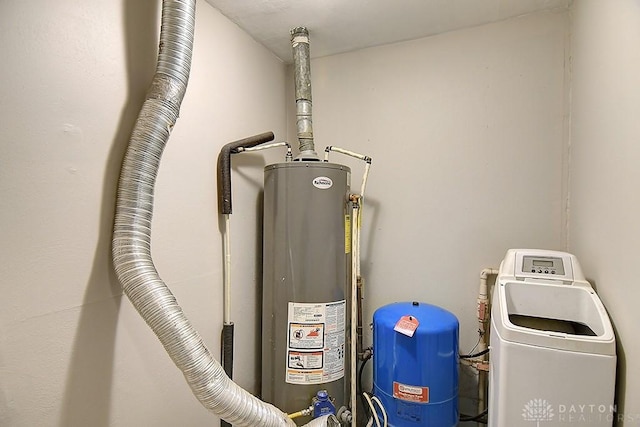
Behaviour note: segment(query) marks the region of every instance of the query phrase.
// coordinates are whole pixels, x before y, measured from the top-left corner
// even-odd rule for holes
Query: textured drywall
[[[507,249],[518,247],[564,249],[564,232],[567,87],[565,68],[568,22],[567,12],[546,12],[432,37],[312,60],[314,127],[317,146],[337,145],[370,155],[373,159],[364,211],[362,268],[365,279],[365,319],[370,319],[375,308],[390,302],[420,300],[451,309],[461,320],[461,352],[469,351],[477,341],[476,304],[480,270],[485,267],[497,267]],[[332,159],[353,166],[352,184],[359,187],[363,165],[333,154]],[[462,395],[475,396],[475,390],[463,389]],[[295,135],[290,123],[288,135]]]
[[[638,119],[640,99],[640,2],[636,0],[619,0],[603,2],[595,0],[581,0],[574,2],[572,13],[572,84],[569,249],[581,259],[585,274],[593,282],[609,313],[617,333],[619,362],[618,369],[617,400],[621,425],[640,425],[640,346],[637,329],[640,322],[640,314],[636,304],[640,297],[636,267],[640,253],[640,192],[638,186],[640,179],[640,123]]]
[[[567,9],[571,0],[428,0],[406,0],[400,1],[374,0],[324,1],[302,0],[206,0],[286,62],[292,62],[288,30],[293,27],[303,25],[310,29],[313,39],[312,57],[328,56],[369,47],[426,37],[436,34],[458,30],[507,19],[542,10],[556,8]]]

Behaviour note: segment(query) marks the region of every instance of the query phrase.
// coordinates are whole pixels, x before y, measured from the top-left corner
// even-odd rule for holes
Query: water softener
[[[388,426],[393,427],[406,427],[427,426],[448,427],[457,425],[459,416],[458,407],[458,320],[453,314],[441,308],[421,302],[406,302],[391,304],[380,308],[374,313],[373,322],[374,356],[373,365],[374,395],[380,399],[388,415]]]

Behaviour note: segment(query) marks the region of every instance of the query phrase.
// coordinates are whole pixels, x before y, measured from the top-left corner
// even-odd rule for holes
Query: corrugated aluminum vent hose
[[[256,427],[296,426],[281,410],[258,399],[230,380],[205,345],[201,337],[186,317],[172,293],[160,277],[151,258],[151,229],[155,183],[162,153],[178,115],[188,82],[192,52],[195,17],[195,0],[164,0],[162,4],[162,24],[156,72],[136,122],[125,156],[119,180],[112,249],[114,268],[128,298],[157,336],[176,365],[183,373],[194,394],[207,409],[236,426]],[[327,423],[327,418],[314,420],[314,423]]]

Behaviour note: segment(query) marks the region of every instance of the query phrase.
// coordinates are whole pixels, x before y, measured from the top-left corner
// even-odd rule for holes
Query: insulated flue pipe
[[[151,228],[155,183],[163,150],[178,116],[180,106],[186,90],[190,70],[195,20],[195,0],[164,0],[162,4],[162,23],[156,72],[133,130],[121,171],[118,188],[112,247],[114,268],[128,298],[157,336],[176,365],[183,373],[194,394],[207,409],[236,426],[269,426],[278,427],[295,425],[282,411],[261,401],[232,382],[204,344],[203,340],[188,320],[171,292],[156,271],[151,255]]]
[[[309,32],[305,27],[297,27],[291,30],[291,40],[293,53],[295,82],[296,110],[297,135],[299,142],[299,148],[300,154],[297,160],[310,160],[315,161],[319,160],[314,145],[312,119],[312,97],[310,63]]]

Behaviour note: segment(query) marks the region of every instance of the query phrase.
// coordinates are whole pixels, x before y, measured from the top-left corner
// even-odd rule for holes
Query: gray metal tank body
[[[350,214],[348,203],[350,180],[350,169],[343,165],[321,162],[290,162],[265,166],[263,240],[263,304],[262,327],[262,399],[289,413],[307,408],[318,390],[325,389],[335,400],[336,409],[348,405],[350,369],[349,349],[350,343],[350,293],[349,280],[351,268],[350,239],[350,231],[345,217]],[[290,337],[288,311],[290,303],[330,303],[345,300],[344,365],[344,377],[324,384],[291,384],[286,382],[289,359],[288,346]],[[316,178],[329,178],[333,184],[328,188],[319,188],[313,184]],[[321,187],[328,187],[326,182],[315,181]],[[309,418],[299,418],[301,423]]]

